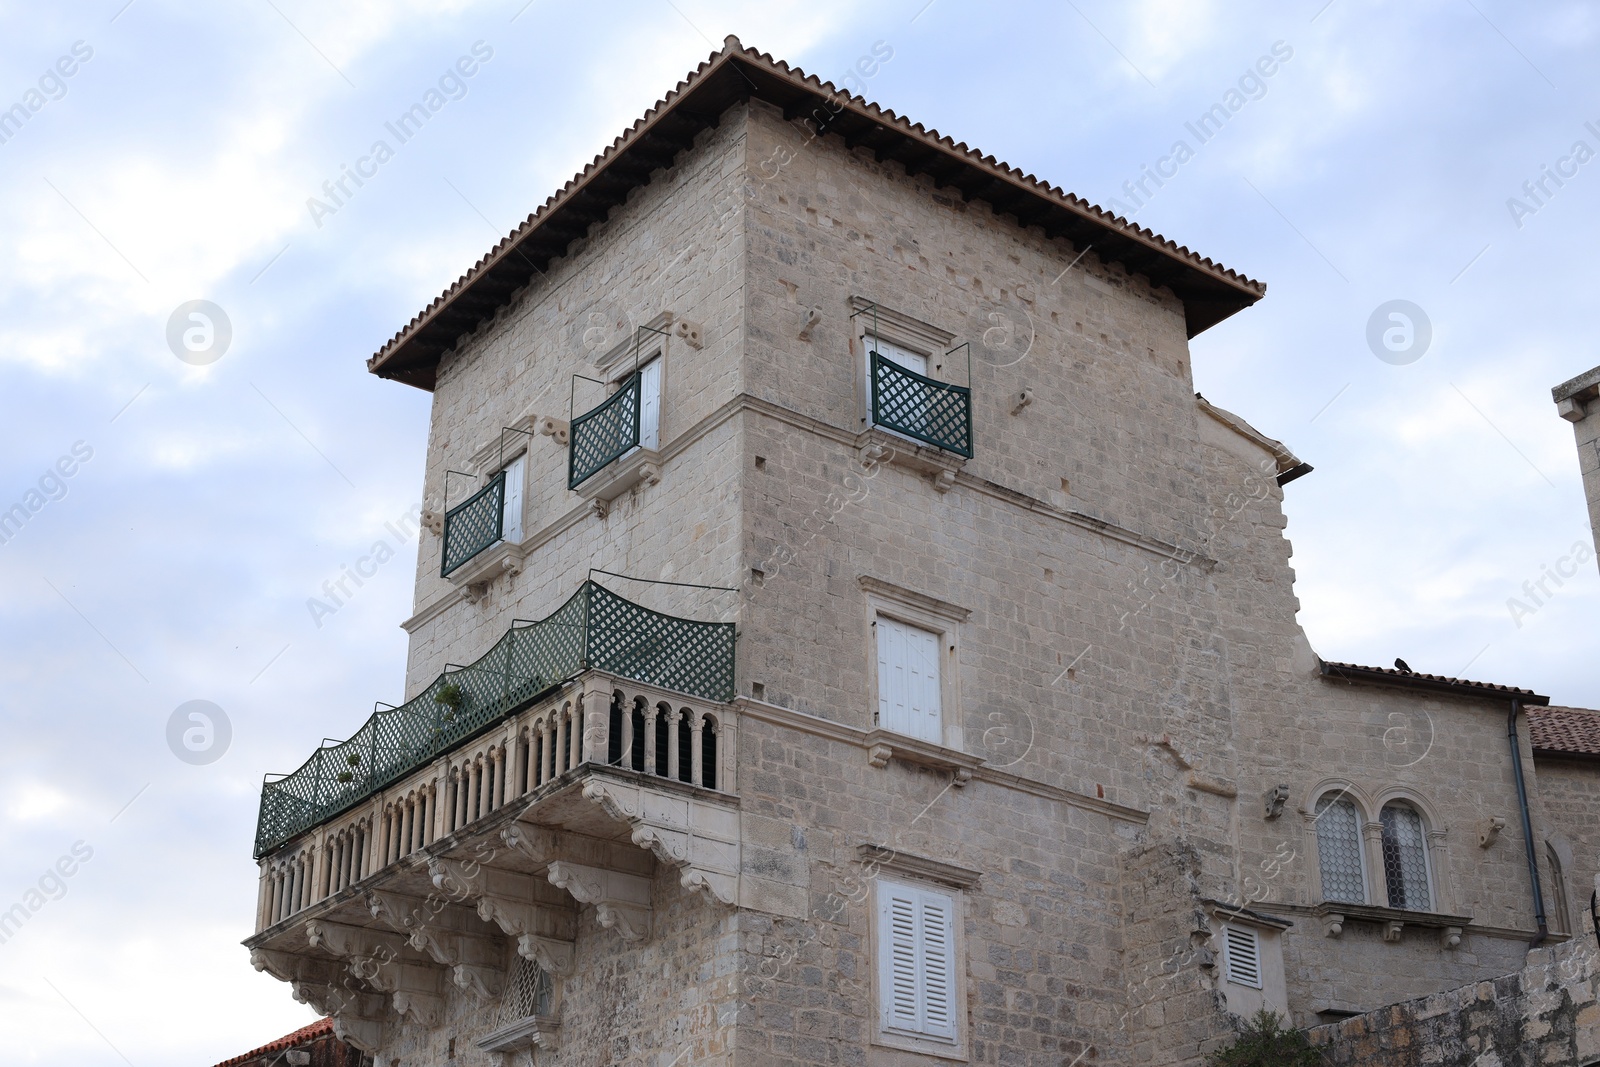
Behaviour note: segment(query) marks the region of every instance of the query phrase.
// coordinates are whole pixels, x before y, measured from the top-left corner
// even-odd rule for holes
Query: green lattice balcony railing
[[[441,576],[447,576],[481,552],[499,541],[503,535],[506,473],[502,472],[471,497],[447,511],[444,519]]]
[[[732,699],[734,683],[734,624],[688,620],[647,609],[622,597],[590,580],[546,619],[513,626],[486,654],[468,666],[448,669],[415,698],[400,706],[375,712],[350,740],[320,748],[295,772],[264,783],[254,851],[256,858],[373,795],[377,791],[529,705],[587,669],[594,669],[722,703]]]
[[[942,382],[907,369],[874,350],[871,354],[871,403],[873,424],[968,458],[973,456],[970,388]]]
[[[642,379],[636,372],[606,401],[572,421],[570,431],[569,467],[568,486],[573,489],[616,459],[640,444]]]

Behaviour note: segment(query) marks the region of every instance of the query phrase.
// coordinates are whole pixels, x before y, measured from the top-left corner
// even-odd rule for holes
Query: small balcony
[[[973,456],[970,388],[939,381],[900,365],[875,349],[870,354],[871,421],[873,425],[966,458]]]
[[[441,577],[447,577],[503,538],[507,472],[501,471],[475,494],[446,512],[442,530]]]
[[[620,457],[641,445],[643,379],[636,372],[624,382],[617,391],[596,407],[572,420],[570,430],[568,488],[574,490]]]
[[[472,740],[525,718],[527,710],[556,698],[586,672],[599,671],[700,701],[724,703],[732,698],[734,683],[734,625],[676,618],[639,606],[591,580],[546,619],[514,625],[486,654],[468,666],[450,666],[418,696],[400,706],[375,712],[351,739],[319,748],[296,772],[264,781],[254,854],[258,858],[365,801]],[[558,774],[581,763],[662,767],[659,773],[716,789],[720,780],[715,760],[707,771],[703,717],[678,720],[678,741],[636,733],[633,715],[617,719],[596,709],[588,720],[543,718],[548,736],[521,738],[523,764],[501,771],[502,778],[522,767],[518,793],[509,794],[504,779],[496,787],[511,796],[543,783],[537,767],[559,767]],[[638,730],[666,728],[653,718]]]

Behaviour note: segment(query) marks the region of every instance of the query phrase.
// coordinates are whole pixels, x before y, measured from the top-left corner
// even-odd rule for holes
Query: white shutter
[[[941,894],[923,891],[921,905],[921,929],[923,1002],[923,1032],[931,1036],[955,1039],[955,957],[953,900]]]
[[[863,338],[866,353],[870,353],[875,350],[896,364],[923,375],[928,374],[928,357],[883,340],[875,338],[869,334]]]
[[[957,1038],[956,965],[954,920],[955,900],[950,895],[879,880],[879,938],[881,1019],[883,1029],[912,1033],[953,1042]]]
[[[883,986],[885,1001],[886,1025],[895,1029],[920,1030],[918,983],[916,893],[895,888],[887,892],[884,910],[884,920],[887,932],[885,979]]]
[[[876,622],[879,696],[879,727],[937,743],[942,742],[939,654],[939,635],[879,615]]]
[[[1257,989],[1262,989],[1260,948],[1258,934],[1253,930],[1223,924],[1223,947],[1228,981]]]
[[[659,432],[661,401],[662,363],[660,358],[655,358],[641,370],[640,447],[647,450],[659,449]]]
[[[504,503],[503,507],[502,536],[505,541],[515,544],[520,543],[523,537],[522,523],[524,502],[525,454],[516,458],[505,468]]]

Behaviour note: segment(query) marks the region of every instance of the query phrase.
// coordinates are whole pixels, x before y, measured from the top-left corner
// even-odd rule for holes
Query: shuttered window
[[[957,1039],[955,916],[956,899],[948,893],[879,880],[879,982],[882,1029],[953,1042]]]
[[[640,447],[646,450],[655,450],[659,449],[662,372],[662,359],[655,358],[641,370]]]
[[[1227,981],[1257,989],[1262,989],[1260,943],[1258,933],[1252,929],[1225,924],[1222,928],[1223,950]]]
[[[936,743],[942,742],[941,685],[939,663],[940,635],[879,615],[875,624],[877,651],[879,699],[878,724],[881,728]]]
[[[883,340],[875,338],[870,334],[865,334],[863,338],[864,347],[869,356],[871,352],[876,351],[902,367],[923,375],[928,375],[928,357]]]
[[[503,540],[515,544],[521,543],[523,536],[523,521],[525,466],[526,454],[519,456],[505,467],[506,474],[502,534]]]

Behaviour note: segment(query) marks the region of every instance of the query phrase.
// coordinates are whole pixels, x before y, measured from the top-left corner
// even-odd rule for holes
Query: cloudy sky
[[[399,700],[415,548],[409,544],[318,627],[305,604],[419,500],[428,395],[365,374],[365,357],[730,34],[836,82],[880,41],[894,54],[867,83],[868,97],[1095,201],[1271,285],[1267,299],[1193,343],[1196,386],[1317,467],[1287,490],[1303,626],[1322,656],[1528,685],[1560,702],[1600,706],[1592,624],[1600,604],[1594,563],[1532,602],[1522,589],[1589,540],[1571,428],[1555,415],[1548,388],[1600,362],[1593,336],[1593,240],[1600,209],[1600,12],[1594,4],[1461,0],[1015,4],[810,0],[751,6],[694,0],[563,6],[543,0],[440,3],[103,0],[0,6],[0,108],[24,107],[0,135],[0,511],[22,503],[28,518],[1,546],[0,911],[23,902],[30,920],[0,946],[0,1025],[7,1064],[211,1064],[310,1020],[282,984],[252,971],[238,942],[251,929],[256,883],[250,849],[261,773],[293,769],[323,736],[346,737],[381,699]],[[329,214],[307,205],[475,45],[481,62],[434,119]],[[220,707],[208,763],[182,762],[169,744],[169,721],[190,700]],[[1236,105],[1222,131],[1202,141],[1188,126],[1215,104]],[[200,299],[223,309],[210,337],[179,308]]]

